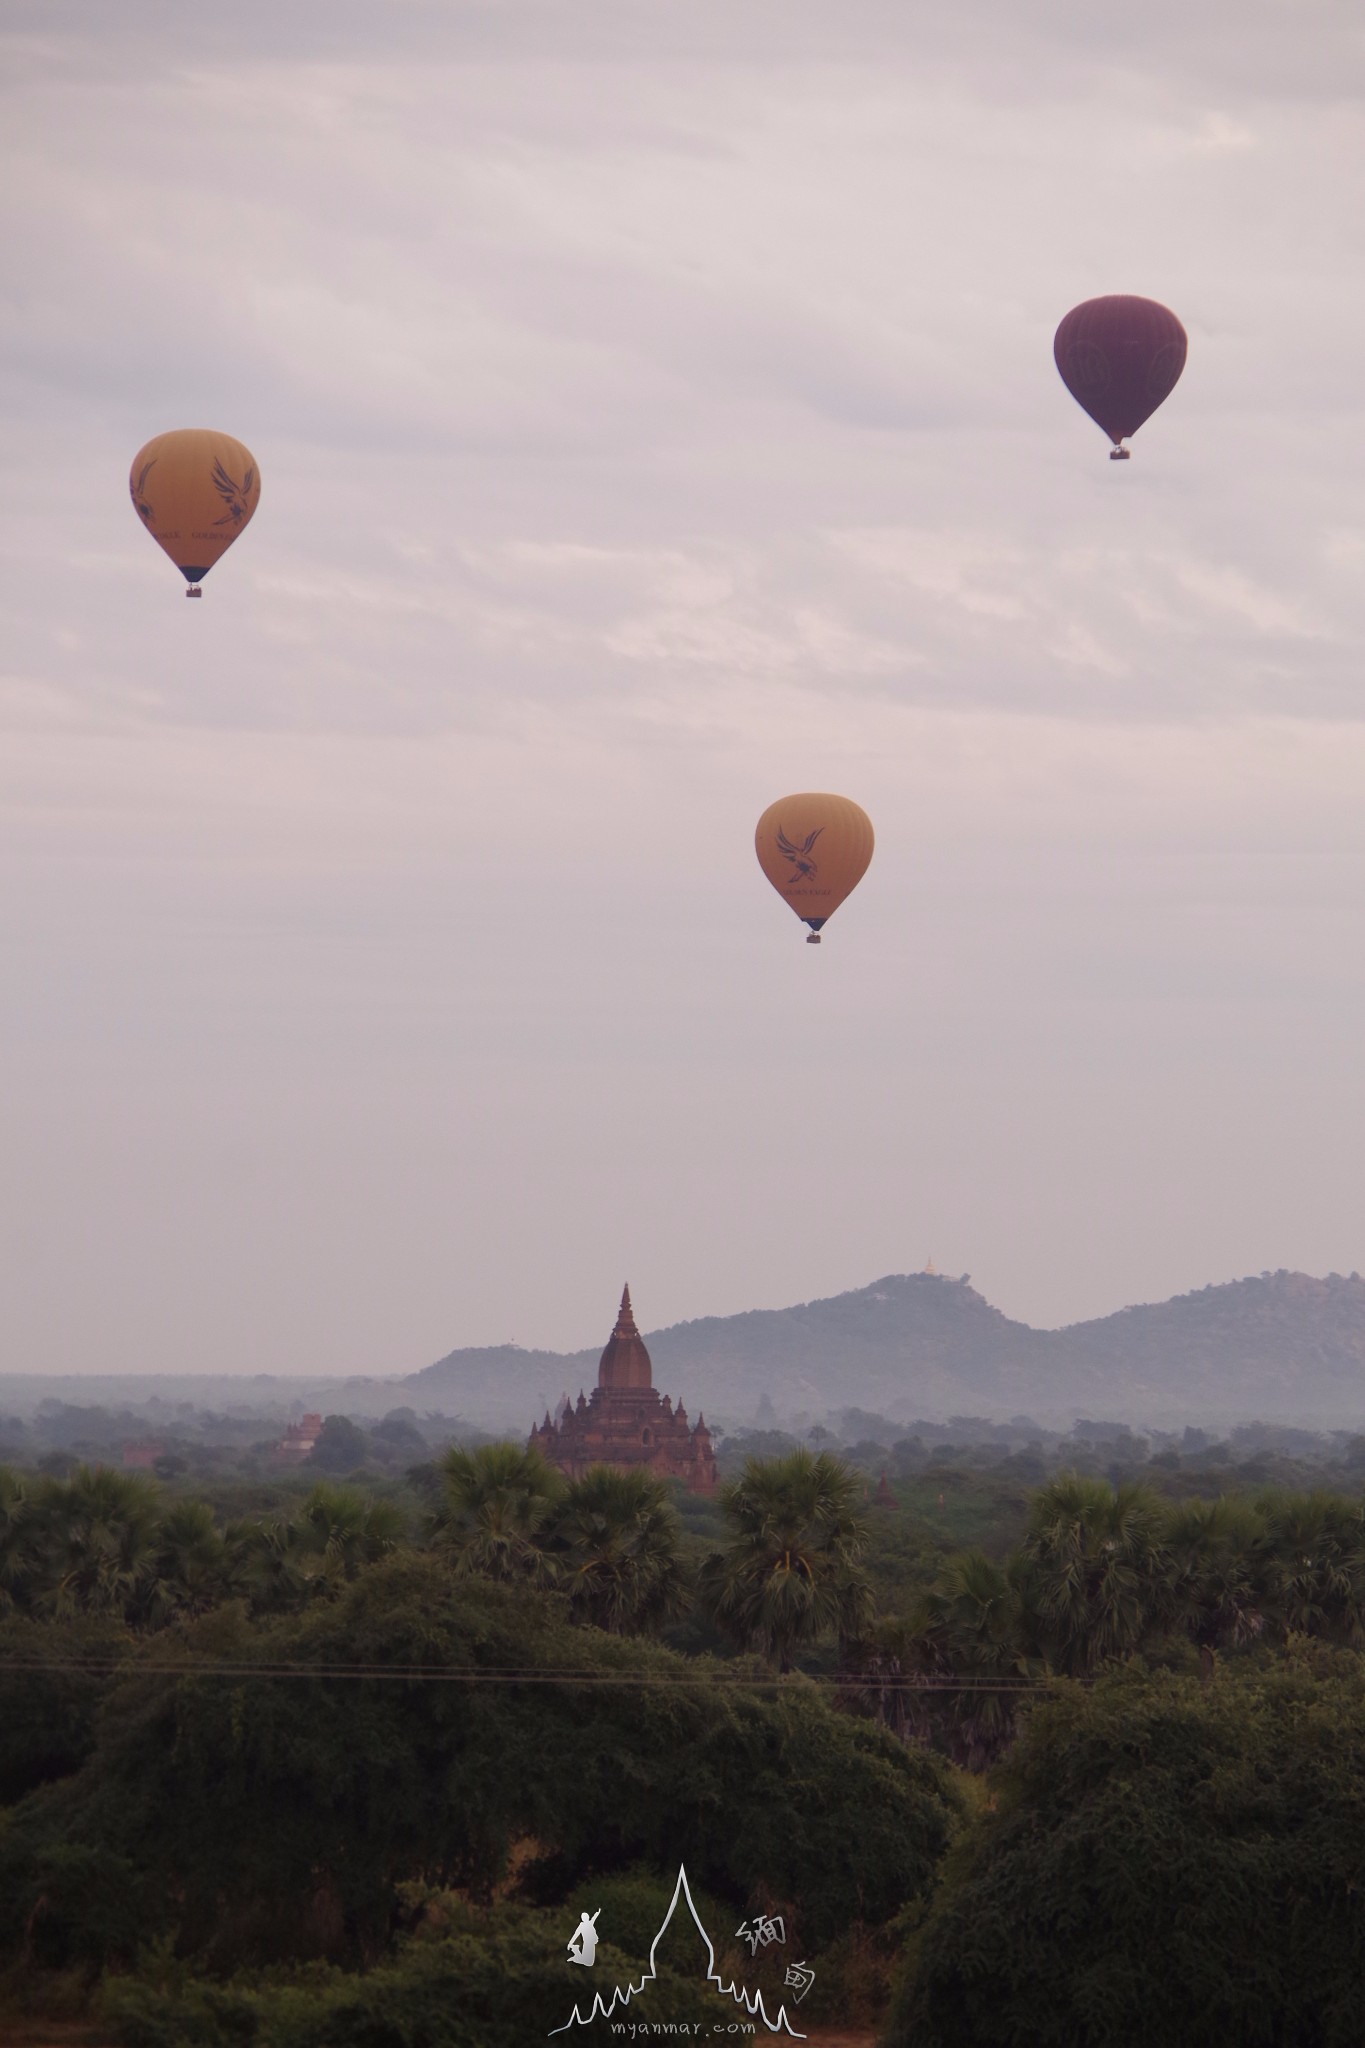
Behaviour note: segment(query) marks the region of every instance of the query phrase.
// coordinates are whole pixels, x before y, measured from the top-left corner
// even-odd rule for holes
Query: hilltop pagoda
[[[556,1420],[546,1411],[544,1421],[530,1433],[530,1447],[539,1448],[547,1460],[570,1478],[578,1478],[592,1465],[605,1465],[621,1471],[643,1468],[659,1478],[681,1478],[692,1492],[711,1495],[717,1482],[712,1441],[702,1415],[690,1426],[682,1402],[674,1409],[669,1395],[661,1396],[653,1384],[651,1359],[634,1320],[628,1284],[624,1290],[616,1325],[601,1356],[596,1385],[589,1399],[580,1389],[576,1406],[563,1399]]]

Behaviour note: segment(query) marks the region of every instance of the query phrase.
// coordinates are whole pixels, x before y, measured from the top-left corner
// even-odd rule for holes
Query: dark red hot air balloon
[[[1184,369],[1188,345],[1185,330],[1174,314],[1158,302],[1131,295],[1112,295],[1086,301],[1072,309],[1061,321],[1054,339],[1054,359],[1065,386],[1085,412],[1108,434],[1113,444],[1110,460],[1127,460],[1131,452],[1120,444],[1134,433],[1171,392]]]

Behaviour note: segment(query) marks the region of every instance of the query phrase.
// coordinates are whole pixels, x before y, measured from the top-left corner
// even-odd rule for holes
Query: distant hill
[[[1215,1413],[1290,1421],[1331,1422],[1365,1428],[1365,1282],[1359,1275],[1318,1277],[1284,1271],[1203,1289],[1159,1304],[1128,1308],[1113,1315],[1056,1332],[1050,1340],[1062,1361],[1092,1383],[1121,1390],[1131,1411],[1152,1418],[1181,1398]]]
[[[888,1276],[864,1288],[794,1307],[699,1319],[646,1333],[660,1390],[730,1427],[754,1421],[761,1400],[784,1422],[858,1407],[899,1421],[1026,1417],[1065,1429],[1075,1417],[1165,1425],[1253,1420],[1365,1430],[1365,1280],[1279,1271],[1048,1332],[1008,1319],[962,1279],[925,1274]],[[169,1425],[176,1403],[283,1418],[303,1407],[373,1418],[402,1405],[519,1433],[567,1394],[593,1386],[601,1347],[565,1354],[503,1346],[459,1349],[405,1378],[0,1376],[0,1414],[30,1411],[46,1398],[74,1404],[128,1402]]]
[[[646,1335],[660,1390],[725,1420],[750,1420],[765,1395],[781,1417],[857,1406],[898,1419],[945,1419],[956,1413],[1067,1422],[1077,1414],[1134,1421],[1262,1419],[1365,1428],[1365,1283],[1359,1276],[1319,1278],[1283,1271],[1225,1284],[1050,1332],[1007,1319],[963,1280],[927,1274],[885,1277],[860,1290],[790,1308],[685,1322]],[[526,1352],[510,1347],[459,1350],[397,1384],[416,1408],[449,1407],[473,1419],[530,1419],[559,1398],[594,1384],[598,1352]]]
[[[852,1404],[889,1411],[894,1401],[921,1415],[944,1405],[956,1408],[964,1365],[995,1386],[1013,1344],[1029,1345],[1038,1334],[1005,1318],[968,1285],[924,1275],[889,1278],[852,1293],[787,1309],[699,1319],[646,1334],[657,1387],[683,1401],[694,1418],[699,1408],[736,1418],[751,1415],[765,1394],[780,1415]],[[545,1407],[594,1385],[601,1347],[565,1355],[506,1348],[461,1349],[401,1383],[414,1407],[433,1406],[438,1392],[473,1417],[496,1397],[504,1405],[514,1392]]]

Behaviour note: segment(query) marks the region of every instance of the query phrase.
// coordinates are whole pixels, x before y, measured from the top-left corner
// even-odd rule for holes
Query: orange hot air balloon
[[[875,842],[871,821],[859,805],[840,795],[807,792],[789,796],[767,807],[757,825],[755,843],[759,863],[771,884],[812,929],[806,943],[819,944],[821,926],[858,884],[870,863]]]
[[[200,582],[252,518],[260,496],[260,471],[250,451],[231,435],[200,429],[184,429],[161,434],[145,444],[133,461],[129,481],[132,502],[148,531],[186,577],[189,597],[201,597]]]

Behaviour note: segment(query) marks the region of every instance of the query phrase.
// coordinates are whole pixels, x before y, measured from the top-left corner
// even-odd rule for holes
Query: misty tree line
[[[218,1526],[207,1503],[166,1497],[141,1476],[83,1467],[67,1479],[27,1479],[0,1467],[0,1609],[35,1617],[97,1614],[145,1631],[242,1599],[255,1614],[283,1613],[334,1595],[367,1567],[408,1544],[433,1549],[460,1575],[537,1588],[564,1601],[571,1620],[621,1635],[657,1632],[690,1612],[733,1648],[761,1653],[782,1671],[819,1643],[834,1646],[865,1705],[903,1733],[936,1733],[968,1763],[991,1755],[1013,1725],[1013,1686],[1056,1674],[1088,1681],[1105,1662],[1185,1648],[1208,1670],[1219,1655],[1303,1637],[1354,1647],[1365,1641],[1365,1505],[1358,1497],[1284,1491],[1170,1502],[1140,1484],[1061,1474],[1032,1492],[1024,1541],[1001,1561],[973,1549],[949,1559],[902,1613],[878,1615],[862,1477],[833,1453],[802,1448],[775,1458],[751,1458],[717,1498],[724,1540],[704,1556],[686,1533],[668,1489],[646,1473],[596,1468],[568,1483],[534,1451],[504,1442],[445,1454],[435,1503],[414,1531],[399,1507],[344,1485],[320,1482],[292,1513]],[[953,1675],[978,1687],[941,1703],[928,1686]]]
[[[753,1460],[720,1497],[729,1541],[693,1570],[679,1516],[665,1486],[647,1474],[598,1467],[568,1483],[534,1450],[496,1443],[473,1451],[453,1447],[439,1466],[440,1500],[413,1533],[399,1507],[343,1485],[319,1483],[293,1514],[218,1527],[209,1505],[189,1499],[166,1503],[151,1481],[103,1468],[81,1468],[69,1478],[29,1481],[0,1467],[0,1609],[34,1617],[104,1616],[143,1631],[200,1615],[229,1600],[244,1600],[256,1615],[287,1612],[335,1594],[366,1568],[413,1541],[445,1557],[458,1575],[532,1587],[562,1598],[573,1621],[617,1634],[653,1633],[698,1605],[737,1647],[758,1648],[785,1670],[799,1647],[832,1632],[849,1641],[871,1614],[871,1594],[860,1564],[866,1538],[856,1511],[862,1479],[832,1456],[800,1450],[781,1460]]]
[[[860,1651],[867,1699],[876,1712],[904,1733],[931,1731],[959,1760],[976,1768],[993,1759],[1015,1730],[1020,1686],[1060,1676],[1090,1683],[1103,1667],[1140,1655],[1176,1666],[1192,1658],[1206,1681],[1225,1654],[1313,1641],[1354,1649],[1365,1645],[1365,1502],[1356,1497],[1268,1489],[1254,1496],[1168,1502],[1142,1485],[1062,1474],[1032,1494],[1025,1540],[1000,1562],[975,1548],[952,1557],[905,1617],[882,1621]],[[932,1690],[935,1681],[950,1676],[972,1680],[972,1689],[942,1696]]]

